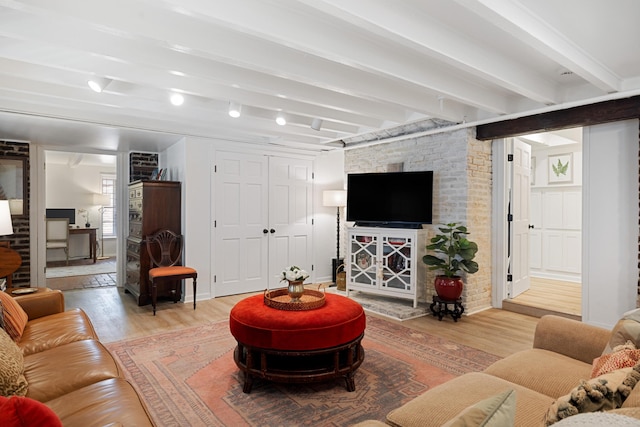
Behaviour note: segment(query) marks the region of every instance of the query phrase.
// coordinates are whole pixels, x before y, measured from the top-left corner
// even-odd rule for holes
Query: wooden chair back
[[[162,267],[175,266],[181,259],[183,247],[183,240],[182,235],[177,234],[167,229],[163,229],[145,237],[147,251],[153,266]]]

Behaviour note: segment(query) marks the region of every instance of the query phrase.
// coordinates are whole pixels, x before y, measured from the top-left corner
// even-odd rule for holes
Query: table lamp
[[[9,202],[8,200],[0,200],[0,235],[10,235],[14,233],[13,229],[11,216]]]
[[[100,214],[100,237],[101,255],[98,259],[108,259],[104,255],[104,244],[103,221],[104,207],[111,204],[111,196],[107,194],[98,193],[94,193],[93,196],[93,201],[94,205],[100,206],[99,210]]]
[[[10,209],[9,200],[0,200],[0,235],[3,236],[13,234],[13,229]],[[4,280],[0,281],[0,291],[4,291],[7,287],[7,286],[12,287],[12,277],[13,271],[18,268],[21,262],[19,255],[14,250],[6,249],[17,256],[18,262],[15,267]],[[9,248],[9,240],[1,242],[3,247]],[[3,260],[3,262],[7,260]]]
[[[334,284],[336,281],[337,268],[341,265],[340,252],[340,209],[346,205],[347,195],[347,191],[343,190],[325,190],[323,193],[323,205],[327,207],[336,207],[337,211],[337,234],[336,257],[333,261],[332,266],[333,271],[332,273],[332,277]]]

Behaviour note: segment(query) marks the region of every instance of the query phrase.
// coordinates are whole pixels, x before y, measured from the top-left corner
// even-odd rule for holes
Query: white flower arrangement
[[[280,275],[280,281],[303,281],[309,277],[309,273],[306,271],[296,266],[290,266],[282,271]]]

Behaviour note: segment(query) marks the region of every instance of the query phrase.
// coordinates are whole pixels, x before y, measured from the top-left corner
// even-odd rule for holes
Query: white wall
[[[199,138],[184,138],[178,143],[173,145],[159,156],[159,166],[168,168],[167,180],[178,181],[182,182],[182,233],[185,239],[184,250],[184,264],[196,269],[198,273],[197,300],[212,298],[211,275],[211,232],[212,226],[210,213],[212,149],[212,141]],[[189,280],[184,293],[184,302],[193,301],[193,291]]]
[[[88,220],[92,227],[100,227],[100,217],[99,206],[93,204],[93,195],[102,192],[101,183],[101,174],[116,174],[116,167],[104,166],[85,166],[81,165],[71,168],[65,164],[46,164],[46,208],[76,208],[76,222],[75,226],[84,227],[84,218],[77,214],[79,209],[86,209],[88,213]],[[89,257],[88,235],[71,235],[70,240],[70,247],[69,254],[70,258],[78,258]],[[64,250],[47,250],[47,261],[60,260],[65,260]],[[115,239],[107,239],[105,246],[105,255],[114,256],[116,252],[116,246]],[[100,238],[100,230],[97,231],[98,241]]]
[[[584,163],[584,196],[583,227],[585,231],[583,241],[583,289],[582,320],[588,323],[611,328],[624,312],[636,307],[638,280],[638,208],[639,204],[638,185],[638,119],[585,128],[583,141]]]
[[[317,156],[315,163],[314,198],[315,225],[313,238],[314,244],[314,250],[315,282],[327,282],[332,280],[332,259],[336,257],[337,213],[337,207],[324,207],[322,202],[324,190],[345,190],[344,176],[344,151],[330,151]],[[340,220],[340,258],[344,257],[345,251],[345,209],[341,207]]]

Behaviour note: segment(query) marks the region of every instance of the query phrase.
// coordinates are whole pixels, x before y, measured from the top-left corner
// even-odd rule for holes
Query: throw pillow
[[[63,427],[62,423],[56,414],[48,407],[42,403],[32,399],[24,397],[14,397],[8,398],[4,397],[0,397],[0,425],[4,427],[28,427],[32,426],[47,427]]]
[[[640,343],[640,309],[635,309],[624,314],[622,318],[617,322],[612,331],[610,339],[602,354],[606,354],[611,353],[616,346],[623,345],[628,341],[632,341],[637,347]]]
[[[579,414],[559,422],[554,426],[561,427],[599,427],[606,426],[629,427],[640,427],[640,420],[627,416],[605,412],[595,412],[597,413]]]
[[[22,353],[20,349],[4,330],[0,330],[0,396],[11,396],[15,395],[22,396],[26,395],[27,391],[27,382],[24,373],[24,361]]]
[[[4,323],[4,329],[15,342],[19,341],[26,326],[29,317],[19,304],[11,296],[4,292],[0,292],[0,304],[2,307]]]
[[[635,366],[638,361],[640,361],[640,352],[630,340],[626,344],[614,347],[613,352],[605,354],[595,359],[594,358],[591,378],[593,378],[622,368]]]
[[[516,395],[514,390],[509,390],[484,400],[465,409],[461,412],[453,419],[444,424],[443,427],[473,427],[477,426],[494,427],[511,426],[515,425]]]
[[[586,381],[584,380],[568,394],[557,399],[548,410],[545,416],[545,425],[549,426],[565,418],[581,413],[604,411],[619,408],[640,379],[640,362],[632,368],[623,368]]]

